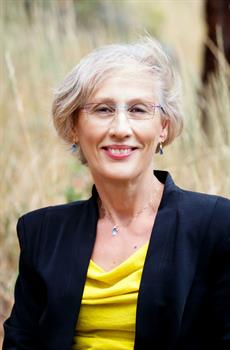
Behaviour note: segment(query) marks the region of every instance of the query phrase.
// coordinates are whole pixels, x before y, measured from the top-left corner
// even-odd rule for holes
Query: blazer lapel
[[[43,262],[47,265],[45,278],[50,294],[46,297],[48,298],[46,310],[40,322],[41,339],[44,339],[44,348],[51,350],[65,350],[71,347],[82,298],[87,271],[95,239],[98,214],[97,204],[95,195],[88,200],[76,205],[75,209],[71,209],[71,213],[67,215],[63,218],[49,219],[49,225],[53,231],[59,232],[57,248],[52,249],[53,257],[47,263]]]
[[[71,261],[72,261],[69,272],[69,276],[70,282],[68,290],[66,292],[66,296],[69,301],[69,308],[68,312],[70,321],[70,327],[71,339],[73,340],[74,333],[80,309],[82,297],[83,292],[89,263],[91,257],[96,235],[96,230],[98,217],[98,213],[96,199],[97,198],[93,197],[87,202],[87,208],[84,212],[81,218],[78,228],[77,227],[78,234],[76,234],[76,243],[75,241],[76,250],[72,254]],[[70,315],[72,316],[70,320]]]
[[[144,349],[167,349],[177,326],[175,304],[172,300],[171,281],[173,277],[173,272],[172,257],[174,246],[174,242],[176,235],[176,229],[178,225],[178,207],[179,192],[168,174],[166,181],[162,200],[157,214],[150,241],[143,270],[138,299],[137,308],[135,350]]]

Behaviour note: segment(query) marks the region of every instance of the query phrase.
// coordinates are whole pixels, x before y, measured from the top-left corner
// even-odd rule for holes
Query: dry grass
[[[97,3],[88,1],[75,2],[82,12],[77,12],[77,25],[73,9],[73,0],[61,1],[35,1],[34,19],[29,23],[20,0],[5,0],[3,9],[4,23],[3,37],[4,41],[2,60],[4,82],[1,87],[1,117],[0,121],[1,143],[0,165],[1,171],[0,196],[1,200],[0,223],[0,319],[4,319],[8,314],[13,297],[13,288],[17,272],[18,247],[15,232],[15,225],[18,217],[23,213],[38,207],[55,204],[66,201],[67,194],[76,189],[78,195],[84,197],[88,195],[90,180],[86,169],[81,167],[70,155],[65,145],[61,144],[54,131],[50,117],[50,107],[52,99],[52,89],[82,56],[96,46],[118,40],[136,39],[138,34],[143,33],[145,29],[158,36],[174,49],[179,58],[184,84],[185,130],[182,136],[170,147],[165,150],[165,156],[158,160],[158,167],[169,169],[173,174],[178,184],[194,190],[230,196],[230,147],[230,136],[229,121],[230,109],[228,67],[222,64],[219,77],[213,80],[212,85],[206,90],[210,102],[203,105],[209,117],[209,134],[205,136],[200,125],[201,110],[196,91],[199,87],[199,75],[201,51],[201,44],[204,37],[204,27],[202,21],[201,2],[189,1],[163,1],[145,2],[123,1],[123,8],[119,10],[120,2],[106,2],[106,17],[92,23],[91,17]],[[47,11],[41,10],[45,3],[51,6]],[[119,30],[122,24],[126,30]],[[194,17],[197,21],[194,29]]]

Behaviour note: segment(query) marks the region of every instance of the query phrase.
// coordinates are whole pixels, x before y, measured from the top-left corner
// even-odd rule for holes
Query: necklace
[[[120,229],[122,226],[115,223],[110,212],[107,210],[105,208],[102,203],[100,199],[99,200],[99,207],[104,215],[110,222],[112,224],[112,228],[111,232],[112,236],[116,236],[119,233]],[[125,226],[123,225],[125,228],[129,226],[133,221],[134,220],[143,213],[146,209],[151,208],[157,209],[156,208],[156,200],[155,200],[152,198],[145,206],[134,214]],[[155,201],[155,206],[154,204]]]

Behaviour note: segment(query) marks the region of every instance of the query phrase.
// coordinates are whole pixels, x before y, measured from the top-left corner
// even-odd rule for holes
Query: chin
[[[102,174],[101,173],[101,178],[104,178],[106,182],[106,179],[110,180],[119,181],[130,181],[138,176],[138,174],[139,174],[137,170],[133,171],[130,169],[124,169],[124,167],[121,168],[123,169],[116,169],[112,170],[111,168],[107,171]]]

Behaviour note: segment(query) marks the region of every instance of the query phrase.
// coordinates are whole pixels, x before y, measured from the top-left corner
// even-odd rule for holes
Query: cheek
[[[95,129],[96,128],[92,128],[91,126],[89,127],[83,129],[85,130],[81,130],[79,127],[79,145],[82,151],[82,152],[87,160],[88,162],[96,152],[98,145],[100,142],[100,134],[99,136]]]
[[[143,128],[145,129],[139,130],[139,136],[145,143],[153,145],[154,144],[159,142],[160,132],[161,134],[161,129],[160,125],[154,126],[156,125],[150,125]]]

